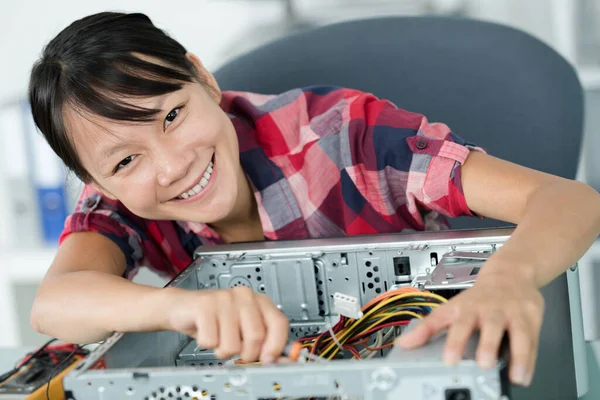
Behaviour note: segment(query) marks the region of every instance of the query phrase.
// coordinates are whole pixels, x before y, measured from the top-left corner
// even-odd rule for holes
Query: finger
[[[242,339],[242,348],[240,356],[243,360],[248,362],[257,360],[266,334],[266,330],[262,314],[252,289],[244,287],[241,287],[235,290],[235,301],[238,310],[239,316]]]
[[[218,318],[219,334],[219,345],[215,352],[215,356],[218,358],[223,359],[229,358],[241,352],[241,334],[239,322],[239,315],[235,307],[234,297],[231,291],[224,291],[220,296],[218,304],[219,306],[219,310],[217,314]]]
[[[219,345],[219,338],[218,325],[216,313],[207,310],[206,312],[202,312],[196,319],[195,324],[196,325],[195,332],[196,343],[199,348],[206,349],[216,349]]]
[[[511,320],[509,326],[510,350],[510,369],[509,373],[510,379],[515,385],[528,386],[532,377],[531,360],[537,340],[534,335],[532,330],[523,318],[519,317]]]
[[[527,320],[529,321],[529,325],[531,328],[532,336],[533,343],[531,347],[530,361],[528,367],[531,375],[530,380],[533,378],[533,373],[534,373],[537,360],[540,334],[542,326],[544,310],[543,309],[543,297],[540,296],[542,305],[534,305],[530,307],[525,307],[529,311]]]
[[[395,344],[407,349],[422,346],[434,335],[450,325],[456,314],[456,312],[453,304],[448,303],[438,308],[418,323],[416,327],[407,333],[404,333],[397,339]]]
[[[539,337],[540,333],[540,329],[538,329],[532,334],[533,342],[531,349],[529,363],[527,369],[529,373],[526,379],[526,383],[529,387],[533,378],[536,366],[538,353]]]
[[[472,311],[464,307],[461,312],[453,321],[448,331],[444,352],[443,356],[445,363],[452,365],[458,362],[463,356],[467,342],[473,332],[473,330],[477,321],[477,315]]]
[[[504,314],[500,312],[488,312],[480,317],[480,334],[476,358],[478,365],[483,368],[492,368],[497,361],[499,348],[506,328],[506,320]]]
[[[256,298],[261,310],[266,329],[266,335],[261,352],[260,358],[263,363],[272,363],[280,357],[288,341],[289,329],[289,321],[274,305],[266,295],[258,294]]]

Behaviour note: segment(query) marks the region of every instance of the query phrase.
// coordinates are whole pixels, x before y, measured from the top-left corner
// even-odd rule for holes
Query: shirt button
[[[426,148],[427,146],[427,141],[423,139],[419,139],[416,143],[416,147],[420,150],[422,150]]]
[[[85,200],[85,206],[90,210],[96,207],[98,204],[100,200],[100,196],[98,195],[93,195],[91,196]]]

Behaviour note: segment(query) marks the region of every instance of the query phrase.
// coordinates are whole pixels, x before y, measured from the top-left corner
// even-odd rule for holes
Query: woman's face
[[[133,213],[146,219],[180,220],[208,223],[224,220],[234,209],[244,176],[239,161],[238,141],[234,128],[229,118],[218,105],[217,95],[211,94],[200,83],[189,83],[180,90],[157,98],[127,101],[132,104],[162,110],[153,122],[139,123],[112,121],[70,109],[65,110],[65,121],[83,165],[93,177],[95,186],[106,195],[121,202]]]

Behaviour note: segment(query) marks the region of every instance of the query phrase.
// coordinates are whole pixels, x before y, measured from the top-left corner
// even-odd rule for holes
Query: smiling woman
[[[74,151],[81,163],[80,168],[88,178],[88,183],[107,198],[118,200],[136,215],[151,220],[177,220],[210,223],[231,220],[248,220],[253,216],[247,212],[253,199],[241,169],[236,134],[230,119],[219,107],[220,95],[217,90],[208,90],[206,85],[199,82],[182,83],[175,91],[155,97],[140,96],[133,98],[116,94],[102,100],[108,102],[106,116],[94,114],[80,102],[67,102],[63,109],[66,131],[70,133]],[[200,75],[209,76],[195,56],[183,56]],[[111,113],[115,104],[133,111],[126,121],[127,111],[119,119]],[[219,191],[210,191],[214,187],[213,180],[219,186]],[[208,77],[207,82],[216,88],[216,83]],[[137,116],[143,110],[153,114]],[[217,174],[215,163],[223,166]],[[113,96],[122,96],[113,101]]]
[[[488,156],[482,149],[456,135],[444,123],[430,123],[425,116],[400,109],[390,102],[354,89],[315,85],[270,95],[240,92],[223,92],[199,59],[140,14],[100,13],[75,21],[50,42],[32,71],[29,93],[34,120],[56,153],[86,184],[76,211],[68,218],[57,255],[40,288],[31,316],[35,329],[68,341],[87,342],[106,337],[112,331],[174,330],[195,337],[201,347],[215,349],[220,358],[240,354],[244,360],[273,361],[287,344],[288,322],[267,297],[244,288],[197,291],[149,288],[129,281],[141,266],[147,266],[166,276],[172,277],[188,265],[195,249],[202,244],[397,232],[448,228],[445,216],[476,215],[518,223],[512,238],[486,263],[475,285],[434,312],[400,343],[404,346],[418,346],[441,329],[449,327],[446,361],[457,361],[472,330],[479,325],[482,333],[477,358],[482,365],[492,365],[505,329],[511,336],[511,380],[527,386],[533,373],[543,309],[539,288],[573,265],[600,233],[600,201],[597,193],[585,185],[534,171]]]

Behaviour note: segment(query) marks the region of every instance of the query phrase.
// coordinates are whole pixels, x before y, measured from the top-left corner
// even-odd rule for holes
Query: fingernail
[[[517,366],[514,370],[513,380],[515,384],[518,384],[524,386],[528,385],[527,380],[527,372],[525,368],[521,366]]]
[[[526,374],[525,381],[525,386],[530,386],[532,380],[532,376],[533,377],[531,372],[529,372]]]
[[[459,361],[459,357],[460,357],[458,353],[454,351],[446,351],[444,354],[444,362],[447,364],[451,365],[455,364]]]
[[[488,369],[493,367],[495,363],[495,358],[493,354],[491,353],[484,353],[481,355],[480,362],[480,367]]]
[[[268,365],[270,364],[274,364],[275,360],[275,359],[273,356],[269,355],[264,355],[266,356],[262,357],[262,364]]]

